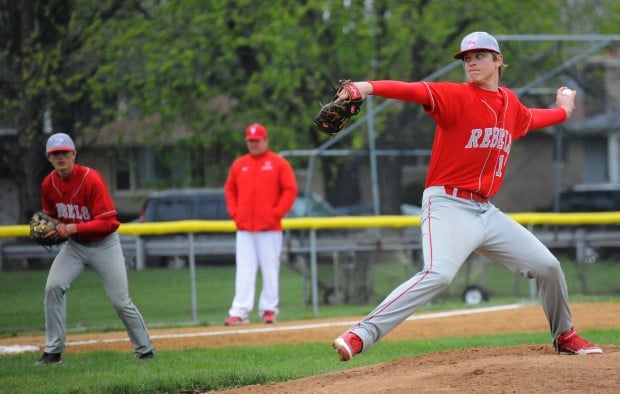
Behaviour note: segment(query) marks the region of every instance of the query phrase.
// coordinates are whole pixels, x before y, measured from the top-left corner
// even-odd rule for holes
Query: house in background
[[[569,138],[579,140],[583,150],[584,164],[583,183],[598,183],[605,182],[620,184],[620,59],[616,56],[597,56],[589,59],[584,71],[584,86],[588,91],[587,100],[584,104],[585,111],[584,115],[580,120],[567,124],[566,130]]]
[[[222,187],[228,167],[210,161],[207,153],[196,144],[187,141],[191,134],[182,126],[176,126],[173,134],[156,132],[157,117],[140,121],[121,121],[107,126],[100,131],[95,142],[83,148],[78,154],[78,161],[83,164],[93,166],[100,171],[108,183],[120,217],[125,221],[138,216],[146,194],[163,188]]]
[[[574,185],[587,184],[603,184],[620,186],[620,58],[614,54],[589,57],[583,68],[583,89],[578,89],[576,110],[572,118],[563,124],[552,129],[552,134],[534,133],[514,143],[504,187],[494,200],[496,204],[509,211],[552,210],[554,201],[560,192]]]

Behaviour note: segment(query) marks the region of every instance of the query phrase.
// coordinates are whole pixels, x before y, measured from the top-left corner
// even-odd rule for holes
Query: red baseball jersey
[[[432,82],[419,82],[409,83],[394,81],[372,81],[374,95],[408,101],[423,104],[425,110],[436,123],[436,128],[431,157],[425,186],[449,186],[470,191],[489,198],[498,192],[503,181],[512,143],[527,134],[531,129],[561,122],[567,117],[564,109],[530,109],[523,105],[513,91],[501,86],[496,92],[479,88],[470,83]]]
[[[230,169],[225,185],[225,194],[228,212],[239,230],[253,231],[282,230],[281,220],[291,208],[297,195],[297,185],[293,169],[288,161],[283,157],[268,150],[263,154],[255,156],[248,154],[242,156],[235,160]]]
[[[41,188],[42,198],[42,210],[46,213],[59,219],[64,223],[76,223],[77,233],[70,236],[78,242],[91,242],[100,240],[117,229],[120,224],[116,218],[117,212],[105,182],[101,175],[95,169],[75,164],[72,172],[64,179],[59,177],[58,173],[54,170],[44,178]]]

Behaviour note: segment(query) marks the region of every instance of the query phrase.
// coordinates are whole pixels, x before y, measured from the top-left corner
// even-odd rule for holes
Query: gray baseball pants
[[[106,293],[126,329],[136,356],[154,351],[154,347],[150,339],[146,325],[140,313],[129,296],[127,275],[124,256],[123,256],[118,233],[114,232],[102,240],[85,245],[72,240],[67,241],[53,261],[49,271],[45,291],[44,305],[45,313],[46,339],[45,353],[61,353],[65,350],[66,332],[66,296],[71,284],[83,271],[87,265],[96,271],[102,282]]]
[[[573,325],[568,300],[566,281],[559,262],[546,247],[527,229],[510,218],[489,202],[481,203],[447,195],[443,187],[431,187],[424,190],[421,215],[421,226],[424,266],[422,270],[396,288],[369,314],[361,321],[349,329],[363,340],[363,350],[367,349],[415,312],[447,288],[471,252],[477,252],[512,271],[535,279],[541,304],[549,323],[554,342],[562,333],[569,331]]]

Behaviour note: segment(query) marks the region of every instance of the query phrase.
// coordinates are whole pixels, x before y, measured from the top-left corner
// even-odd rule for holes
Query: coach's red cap
[[[253,141],[261,140],[267,137],[268,136],[267,129],[261,124],[256,123],[249,125],[246,129],[246,135],[245,139],[249,141],[250,140],[255,140]]]
[[[454,54],[453,57],[456,59],[462,59],[467,52],[474,51],[490,51],[498,53],[501,53],[498,42],[493,36],[486,32],[473,32],[464,37],[461,43],[460,47],[460,51]]]

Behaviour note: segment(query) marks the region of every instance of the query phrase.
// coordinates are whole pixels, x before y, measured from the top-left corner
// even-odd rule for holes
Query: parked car
[[[400,206],[401,214],[404,215],[410,215],[419,216],[421,213],[421,207],[416,205],[408,204],[401,204]]]
[[[575,185],[567,189],[560,193],[558,210],[561,212],[580,212],[613,211],[620,211],[620,184],[605,183],[603,184],[589,184]]]
[[[223,188],[191,188],[189,189],[175,189],[153,192],[146,197],[143,203],[140,215],[136,221],[144,223],[185,220],[230,220],[226,207],[225,197]],[[160,253],[164,255],[147,255],[147,264],[159,266],[183,266],[187,263],[184,255],[175,253],[175,248],[188,238],[184,234],[176,235],[145,237],[146,248],[154,253]],[[201,255],[201,260],[228,263],[234,260],[235,233],[202,233],[195,235],[196,244],[206,249],[206,255]],[[300,193],[286,217],[315,217],[336,216],[337,212],[328,202],[313,194],[309,199]],[[121,240],[127,247],[136,243],[135,237],[123,236]],[[305,238],[301,231],[287,232],[286,238],[291,240],[291,237]]]
[[[147,195],[143,203],[139,217],[133,221],[144,223],[186,220],[229,220],[222,188],[189,188],[187,189],[172,189],[153,192]],[[186,234],[169,234],[171,235],[144,236],[142,245],[147,266],[181,267],[187,265],[188,238]],[[234,233],[201,233],[194,234],[197,262],[230,264],[234,262],[234,252],[235,238]],[[121,241],[125,247],[130,250],[136,247],[136,237],[128,236],[122,236]]]
[[[352,205],[341,205],[334,207],[337,214],[341,216],[373,216],[374,214],[373,205],[357,204]]]
[[[141,222],[154,222],[184,220],[188,219],[209,220],[230,220],[226,207],[224,192],[223,188],[197,188],[195,189],[176,189],[154,192],[148,195],[143,204],[139,220]],[[291,209],[286,216],[291,217],[322,217],[339,215],[336,209],[318,195],[312,194],[309,199],[300,193],[297,197]]]
[[[139,222],[155,222],[185,220],[230,220],[226,207],[224,193],[223,189],[213,188],[198,188],[194,189],[176,189],[154,192],[147,196],[142,206]]]
[[[339,214],[333,206],[317,195],[313,194],[308,199],[301,193],[299,193],[291,209],[287,214],[286,217],[323,217],[336,216]]]

